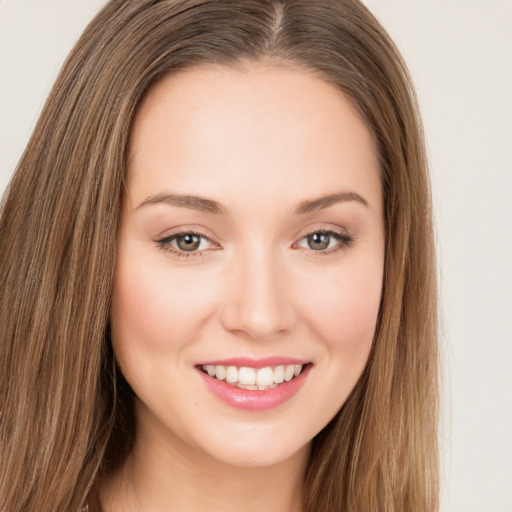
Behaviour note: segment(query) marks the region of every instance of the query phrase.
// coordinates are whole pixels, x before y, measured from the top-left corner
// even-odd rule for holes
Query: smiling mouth
[[[290,381],[299,376],[302,372],[310,363],[303,365],[299,364],[293,365],[285,365],[271,366],[260,368],[255,368],[244,366],[202,365],[199,367],[202,372],[217,380],[224,382],[231,386],[241,389],[262,391],[275,388],[284,383]]]

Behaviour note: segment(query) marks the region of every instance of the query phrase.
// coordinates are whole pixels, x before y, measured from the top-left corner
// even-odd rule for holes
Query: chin
[[[292,446],[273,442],[264,443],[236,442],[230,442],[229,446],[210,448],[210,455],[219,461],[227,465],[242,468],[252,468],[276,466],[297,457],[302,458],[305,452],[309,450],[310,440],[304,444],[300,444]]]
[[[202,434],[198,433],[197,438],[201,441],[196,445],[203,454],[207,454],[212,459],[230,466],[250,468],[278,465],[296,457],[303,458],[304,454],[309,448],[312,437],[308,436],[290,435],[290,430],[288,425],[273,426],[273,428],[263,424],[256,425],[248,424],[218,431],[210,431]]]

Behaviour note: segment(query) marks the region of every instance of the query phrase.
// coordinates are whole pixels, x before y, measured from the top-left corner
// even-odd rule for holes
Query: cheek
[[[329,352],[340,352],[347,357],[347,361],[353,356],[358,359],[363,358],[365,362],[373,340],[380,303],[382,288],[382,269],[378,266],[373,269],[364,268],[359,271],[340,272],[336,275],[324,280],[321,289],[312,285],[308,287],[307,302],[306,306],[310,320]]]
[[[205,292],[203,281],[199,279],[186,279],[183,273],[170,272],[167,265],[159,263],[151,264],[146,263],[138,265],[136,258],[132,259],[127,258],[118,262],[115,279],[111,315],[112,333],[117,355],[121,352],[160,354],[168,354],[176,351],[197,339],[198,330],[210,313],[212,300]]]

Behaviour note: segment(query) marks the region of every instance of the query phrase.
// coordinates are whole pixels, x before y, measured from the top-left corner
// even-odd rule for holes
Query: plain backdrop
[[[404,55],[416,84],[424,117],[432,171],[436,220],[439,245],[439,261],[443,322],[443,370],[442,512],[512,512],[512,299],[511,295],[512,265],[512,0],[364,0],[381,21]],[[21,154],[56,75],[66,55],[88,22],[105,2],[100,0],[0,0],[0,192],[4,190]]]

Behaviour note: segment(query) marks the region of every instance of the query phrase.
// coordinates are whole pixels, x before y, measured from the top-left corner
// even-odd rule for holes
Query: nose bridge
[[[242,332],[252,338],[258,338],[267,337],[288,330],[293,322],[292,308],[286,285],[286,274],[283,270],[278,253],[271,247],[260,244],[252,244],[247,249],[236,256],[230,274],[231,285],[223,315],[223,320],[225,328],[231,331]]]

